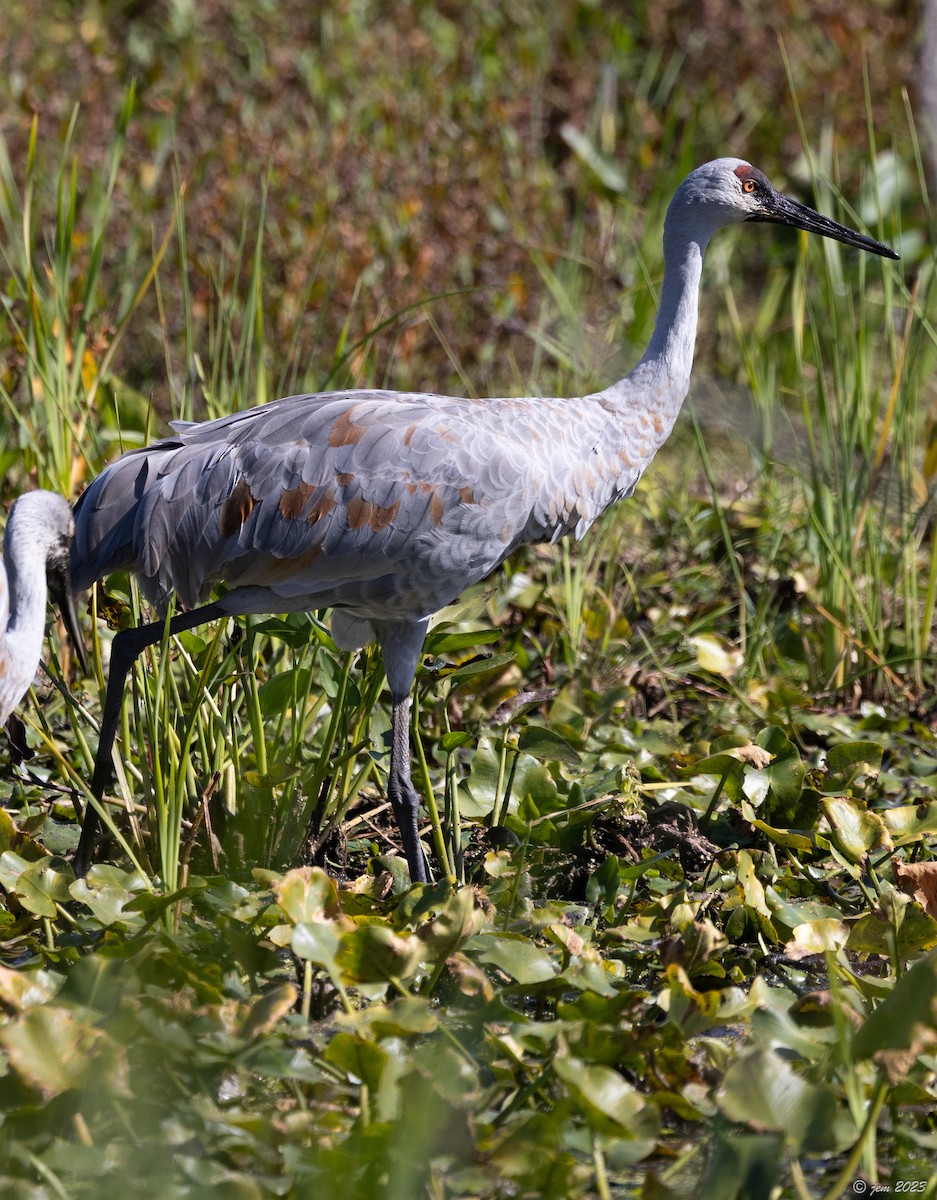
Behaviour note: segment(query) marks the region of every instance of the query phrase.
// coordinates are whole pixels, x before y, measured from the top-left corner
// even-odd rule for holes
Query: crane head
[[[764,174],[742,159],[722,158],[703,165],[688,176],[675,194],[668,217],[702,233],[706,238],[719,226],[744,222],[763,222],[786,225],[820,235],[890,259],[899,259],[898,255],[886,245],[838,223],[796,200],[777,191]]]
[[[867,236],[840,224],[776,190],[763,173],[743,163],[734,170],[741,190],[753,203],[753,208],[744,220],[783,224],[821,235],[854,247],[894,260],[900,257],[889,247]]]

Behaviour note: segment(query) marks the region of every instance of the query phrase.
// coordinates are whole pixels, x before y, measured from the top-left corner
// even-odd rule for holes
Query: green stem
[[[863,1127],[841,1172],[830,1188],[823,1196],[823,1200],[838,1200],[854,1177],[861,1158],[864,1152],[868,1136],[874,1131],[888,1091],[887,1081],[880,1076],[869,1107]]]
[[[441,823],[424,750],[419,731],[419,717],[420,707],[418,694],[415,689],[412,704],[412,728],[421,788],[430,819],[435,850],[440,866],[445,868],[450,886],[456,886],[455,865],[450,859]]]

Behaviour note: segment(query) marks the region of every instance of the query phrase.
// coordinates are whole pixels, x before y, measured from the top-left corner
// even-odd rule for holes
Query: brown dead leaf
[[[873,1055],[874,1060],[883,1070],[892,1086],[897,1086],[906,1076],[909,1071],[923,1054],[932,1053],[937,1040],[937,1036],[931,1031],[919,1029],[918,1035],[907,1049],[886,1049],[878,1051]]]
[[[764,769],[769,765],[774,756],[766,750],[754,744],[736,747],[727,752],[735,758],[757,769]]]
[[[464,996],[479,996],[486,1002],[491,1002],[495,996],[491,983],[483,969],[459,951],[447,959],[447,966],[458,989]]]
[[[892,859],[897,885],[902,892],[912,897],[932,918],[937,919],[937,862],[931,862],[908,864]]]

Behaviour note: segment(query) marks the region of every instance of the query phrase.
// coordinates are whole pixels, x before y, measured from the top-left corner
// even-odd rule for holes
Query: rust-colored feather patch
[[[353,497],[349,502],[347,508],[347,521],[349,529],[356,530],[362,528],[369,523],[374,506],[371,502],[366,500],[359,494]]]
[[[314,489],[312,485],[301,481],[293,487],[282,491],[279,503],[279,510],[282,517],[286,520],[294,520],[300,517],[304,507]]]
[[[374,511],[370,520],[370,528],[376,532],[388,527],[392,523],[396,517],[400,506],[399,500],[388,506],[374,506]]]
[[[257,582],[269,586],[288,581],[304,573],[322,554],[322,548],[318,545],[312,545],[298,555],[290,557],[277,558],[265,565],[261,576]]]
[[[368,526],[374,533],[387,527],[395,518],[399,509],[400,501],[388,506],[380,506],[357,495],[349,502],[347,510],[348,525],[350,529],[357,530]]]
[[[219,524],[220,532],[223,538],[233,537],[237,535],[249,517],[257,502],[256,498],[252,494],[246,481],[241,479],[221,506]]]
[[[315,523],[332,512],[337,506],[333,487],[324,488],[311,506],[306,518],[307,523],[311,525]]]
[[[334,420],[331,426],[329,436],[329,443],[332,448],[357,444],[363,436],[365,431],[364,426],[355,424],[352,417],[353,409],[349,409]]]

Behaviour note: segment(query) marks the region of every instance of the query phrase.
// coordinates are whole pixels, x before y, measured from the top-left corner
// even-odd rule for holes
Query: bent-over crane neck
[[[24,544],[18,539],[7,538],[4,545],[4,564],[6,571],[9,601],[9,614],[5,638],[7,653],[12,661],[21,664],[30,681],[40,657],[45,630],[47,588],[45,559],[35,556],[35,548]]]

